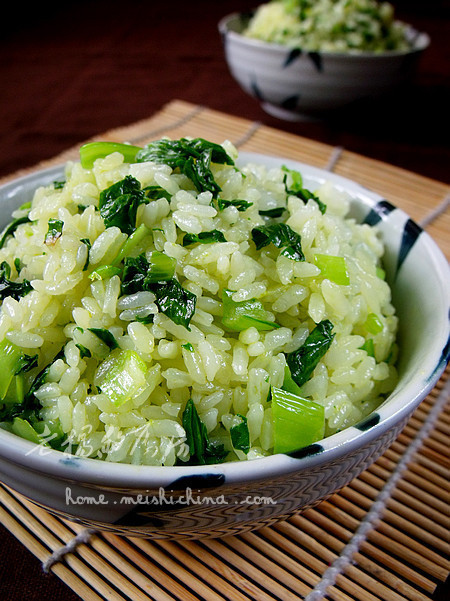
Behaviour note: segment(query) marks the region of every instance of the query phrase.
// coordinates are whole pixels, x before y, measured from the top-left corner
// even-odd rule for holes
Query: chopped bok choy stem
[[[91,142],[80,147],[80,158],[81,164],[84,168],[89,169],[93,167],[95,160],[103,158],[114,152],[120,152],[124,157],[125,162],[131,163],[135,162],[137,153],[141,148],[133,145],[113,142]]]
[[[150,231],[144,224],[141,224],[125,241],[119,251],[117,257],[113,260],[113,264],[116,265],[120,263],[124,258],[130,255],[133,250],[145,237]]]
[[[350,284],[350,280],[345,259],[344,257],[324,254],[315,254],[314,259],[315,264],[321,271],[321,275],[339,285],[346,285]]]
[[[94,280],[105,280],[110,278],[115,275],[119,275],[122,273],[122,269],[113,265],[101,265],[90,273],[89,279]]]
[[[157,251],[153,251],[148,254],[148,265],[147,274],[145,280],[148,283],[153,283],[161,281],[166,281],[172,279],[175,273],[176,263],[176,259],[173,258],[162,252]]]
[[[94,384],[111,400],[114,405],[119,406],[139,396],[146,389],[146,374],[147,368],[145,363],[135,351],[115,349],[99,366],[94,378]]]
[[[366,321],[364,325],[369,333],[375,335],[383,331],[383,324],[379,317],[375,313],[370,313],[367,317]]]
[[[245,301],[233,301],[232,296],[234,292],[230,290],[224,290],[222,295],[223,309],[222,323],[227,329],[235,331],[241,331],[253,326],[258,330],[271,330],[275,328],[280,328],[279,324],[269,320],[268,312],[264,308],[261,302],[256,299],[252,299]]]
[[[36,444],[43,445],[47,446],[45,439],[40,435],[38,433],[28,421],[18,417],[15,417],[12,423],[11,429],[13,433]]]
[[[0,363],[2,367],[0,371],[0,400],[3,400],[6,396],[13,379],[17,374],[20,369],[21,361],[23,354],[21,349],[4,339],[0,344]]]
[[[316,442],[324,437],[325,425],[324,407],[314,402],[305,399],[297,395],[272,386],[271,391],[273,424],[274,440],[274,453],[289,453]]]

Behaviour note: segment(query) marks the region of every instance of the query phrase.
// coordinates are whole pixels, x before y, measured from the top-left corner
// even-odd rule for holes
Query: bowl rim
[[[92,485],[123,488],[147,488],[151,486],[168,486],[181,477],[221,475],[227,484],[260,480],[318,467],[347,455],[369,444],[392,427],[406,419],[433,388],[443,372],[448,360],[448,344],[449,334],[447,325],[447,334],[442,333],[442,341],[433,343],[431,365],[435,365],[417,381],[408,382],[402,389],[394,392],[365,419],[374,414],[381,414],[381,418],[368,429],[350,426],[317,442],[323,449],[297,458],[282,453],[248,461],[239,461],[208,465],[149,466],[107,462],[92,458],[78,457],[68,453],[42,447],[0,428],[0,464],[4,461],[14,464],[35,473],[46,474],[61,480],[88,483]],[[378,194],[349,178],[288,158],[241,151],[238,160],[244,163],[266,160],[275,164],[283,164],[308,172],[306,176],[315,176],[351,191],[352,196],[358,194],[369,207],[384,199]],[[421,239],[433,263],[433,269],[441,274],[439,280],[450,298],[450,267],[440,248],[427,232],[422,232]],[[52,182],[56,173],[61,173],[65,165],[57,165],[7,181],[0,186],[0,201],[5,189],[10,192],[4,198],[9,198],[22,185],[30,184],[34,178],[40,177]],[[408,219],[407,214],[401,209],[395,208],[398,213]],[[442,354],[445,347],[447,355],[442,362]],[[447,348],[442,342],[446,334]]]
[[[425,51],[431,42],[430,36],[425,32],[419,31],[407,23],[408,29],[414,37],[412,47],[408,49],[398,50],[388,50],[377,52],[357,49],[346,51],[314,50],[304,50],[298,46],[265,41],[254,38],[247,37],[229,27],[230,23],[233,19],[246,17],[250,12],[240,12],[236,11],[225,16],[218,22],[218,29],[222,36],[228,37],[239,44],[246,47],[263,50],[271,51],[277,54],[285,54],[296,49],[308,54],[312,54],[319,55],[325,58],[349,59],[362,58],[374,61],[389,58],[413,55]]]

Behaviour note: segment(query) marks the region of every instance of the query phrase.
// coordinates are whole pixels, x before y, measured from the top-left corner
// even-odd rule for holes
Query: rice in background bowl
[[[251,38],[309,51],[342,52],[368,52],[407,51],[413,48],[409,36],[409,25],[394,19],[394,7],[391,3],[372,0],[272,0],[258,6],[242,34]]]

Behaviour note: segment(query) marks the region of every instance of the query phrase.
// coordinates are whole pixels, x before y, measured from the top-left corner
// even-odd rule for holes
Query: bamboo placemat
[[[270,527],[236,536],[198,541],[154,541],[116,536],[106,532],[95,532],[51,515],[8,488],[0,485],[0,521],[43,563],[43,569],[56,575],[86,601],[147,601],[266,601],[302,599],[309,601],[424,601],[432,599],[437,586],[446,581],[450,572],[449,550],[450,518],[450,419],[448,369],[435,388],[422,403],[398,438],[380,459],[342,490],[316,507]],[[409,214],[431,234],[448,258],[450,254],[449,231],[450,186],[353,153],[199,106],[175,100],[149,119],[92,138],[143,144],[164,135],[174,138],[185,136],[204,137],[216,142],[230,139],[239,149],[286,157],[330,170],[355,180],[380,194]],[[38,164],[34,169],[42,168],[77,157],[77,148],[72,148],[51,160]]]

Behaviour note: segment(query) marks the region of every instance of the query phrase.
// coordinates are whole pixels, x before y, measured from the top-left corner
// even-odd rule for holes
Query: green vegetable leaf
[[[102,217],[107,228],[114,226],[119,227],[121,231],[129,235],[136,229],[136,217],[138,206],[145,202],[145,195],[141,188],[140,182],[128,174],[124,179],[112,185],[100,193],[99,202],[99,209]]]
[[[296,261],[304,261],[305,257],[302,250],[301,243],[301,237],[285,223],[278,223],[270,225],[257,227],[252,229],[252,237],[258,250],[272,243],[278,248],[282,249],[281,254]]]
[[[22,267],[21,259],[18,257],[17,256],[14,260],[14,265],[16,270],[19,275],[20,273],[20,272],[23,266]]]
[[[175,270],[176,260],[158,251],[153,251],[148,262],[144,254],[134,258],[125,258],[122,280],[122,294],[131,294],[143,290],[154,292],[156,299],[156,303],[160,311],[168,316],[174,323],[182,325],[188,329],[190,321],[195,312],[196,295],[183,288],[179,282],[173,277]]]
[[[22,353],[22,354],[17,364],[15,375],[18,375],[29,371],[38,365],[38,354],[32,356]]]
[[[0,241],[0,250],[4,246],[6,241],[9,236],[14,234],[18,226],[24,223],[29,223],[31,222],[28,216],[24,216],[13,221],[4,229]]]
[[[186,443],[188,444],[192,463],[204,465],[205,464],[220,463],[224,461],[227,455],[226,451],[222,445],[215,445],[210,442],[205,424],[201,420],[199,416],[195,405],[192,399],[189,399],[182,416],[182,424],[186,434]]]
[[[253,203],[242,199],[229,200],[225,200],[218,197],[217,201],[219,212],[230,206],[236,207],[239,212],[243,212],[253,205]]]
[[[93,333],[112,350],[119,347],[117,341],[114,336],[109,330],[102,328],[89,328],[87,329]]]
[[[215,181],[211,168],[211,162],[215,163],[233,165],[233,161],[221,146],[200,138],[192,139],[182,138],[178,140],[161,139],[150,143],[137,153],[137,162],[144,162],[148,161],[170,165],[173,169],[177,169],[191,180],[199,192],[210,191],[216,198],[221,188]]]
[[[323,320],[313,329],[304,342],[297,350],[286,354],[286,360],[294,382],[300,387],[309,379],[320,360],[325,354],[329,348],[335,335],[332,333],[333,325],[329,320]]]
[[[79,240],[86,245],[88,250],[87,257],[85,263],[83,267],[83,271],[86,271],[89,265],[89,251],[91,247],[90,239],[86,238]]]
[[[34,393],[45,381],[49,372],[51,367],[56,361],[65,357],[64,348],[62,348],[56,355],[52,361],[36,375],[25,398],[25,402],[31,402],[34,397]]]
[[[90,358],[92,355],[90,350],[84,346],[80,344],[76,344],[75,346],[79,349],[80,353],[80,358],[82,359],[86,357]]]
[[[166,190],[160,186],[156,185],[151,185],[144,188],[143,187],[143,191],[147,199],[152,200],[157,200],[161,198],[164,198],[170,202],[172,197],[172,195]]]
[[[300,388],[293,379],[288,365],[285,366],[283,385],[282,383],[282,389],[293,394],[301,396],[301,390]]]
[[[122,279],[122,294],[132,294],[139,291],[147,289],[145,281],[149,267],[149,264],[144,253],[135,258],[129,257],[125,258]]]
[[[195,312],[196,302],[197,298],[196,295],[185,289],[181,285],[176,279],[172,279],[165,282],[159,282],[151,286],[150,289],[156,296],[156,303],[162,313],[166,315],[175,323],[183,326],[190,331],[189,324]]]
[[[122,280],[122,290],[124,294],[131,294],[143,290],[153,290],[150,285],[160,282],[166,281],[172,279],[175,273],[176,263],[176,259],[170,257],[164,253],[157,251],[153,251],[149,256],[149,261],[144,253],[135,258],[129,257],[125,258]]]
[[[321,213],[325,215],[326,209],[326,205],[319,198],[319,197],[309,190],[305,189],[300,190],[302,191],[297,191],[293,194],[302,200],[306,204],[310,198],[311,199],[314,200],[317,204]],[[290,190],[288,193],[292,193]]]
[[[196,188],[199,192],[208,191],[212,193],[215,198],[222,188],[215,182],[211,169],[210,171],[211,157],[211,150],[204,151],[197,159],[193,156],[189,156],[186,158],[181,170],[193,183]]]
[[[154,322],[154,315],[150,313],[149,315],[141,317],[137,315],[135,318],[135,320],[139,322],[147,325]]]
[[[50,246],[55,244],[57,240],[61,237],[63,229],[64,222],[60,220],[51,218],[48,222],[48,230],[45,237],[44,241],[46,245]]]
[[[285,164],[281,168],[286,174],[284,178],[285,187],[287,184],[288,176],[290,176],[291,183],[290,184],[289,189],[293,191],[303,190],[303,178],[300,172],[296,170],[288,168]]]
[[[283,214],[287,209],[284,207],[276,207],[272,209],[263,210],[259,210],[259,215],[264,216],[272,218],[278,218],[282,216]]]
[[[234,165],[234,161],[227,153],[224,148],[220,145],[201,138],[197,138],[189,140],[184,137],[183,142],[191,149],[198,153],[210,153],[212,162],[217,164]]]
[[[370,338],[365,341],[363,345],[359,348],[366,351],[367,355],[371,357],[375,357],[375,352],[373,339],[371,338]]]
[[[182,245],[186,246],[197,243],[202,243],[202,244],[218,242],[226,242],[224,235],[221,231],[215,229],[211,231],[207,232],[201,232],[198,234],[194,234],[186,233],[183,238]]]
[[[21,282],[15,282],[10,280],[11,269],[9,265],[5,260],[0,265],[0,300],[3,300],[9,296],[17,300],[26,295],[33,290],[30,282],[25,279]]]
[[[27,394],[24,395],[23,401],[16,403],[5,405],[0,411],[0,421],[11,421],[16,417],[20,417],[27,420],[38,421],[39,419],[39,413],[42,407],[39,401],[34,395],[35,391],[44,383],[49,372],[51,365],[59,359],[64,357],[64,349],[61,349],[51,362],[35,376],[29,389]]]
[[[241,422],[231,427],[230,433],[232,444],[235,449],[240,450],[247,454],[250,449],[250,438],[249,431],[247,423],[247,418],[239,414],[236,415],[241,418]]]
[[[286,194],[295,196],[302,200],[306,204],[309,199],[313,199],[318,205],[319,209],[323,215],[326,211],[326,205],[311,191],[303,187],[302,175],[296,171],[283,166],[282,168],[286,173],[284,180],[286,190]],[[290,175],[292,182],[290,186],[287,185],[288,175]]]

